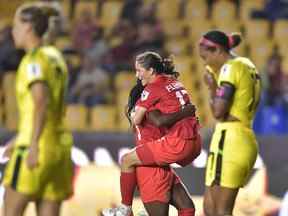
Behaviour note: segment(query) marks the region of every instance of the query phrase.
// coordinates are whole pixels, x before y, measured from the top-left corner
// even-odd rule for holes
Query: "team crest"
[[[141,95],[141,101],[143,101],[147,99],[149,95],[149,92],[144,90],[143,91]]]
[[[28,78],[31,79],[37,78],[41,77],[42,73],[40,64],[34,63],[30,63],[32,64],[28,64],[27,67]]]
[[[228,76],[230,73],[231,69],[231,65],[227,64],[224,64],[226,65],[222,65],[224,66],[222,67],[220,72],[222,76]]]

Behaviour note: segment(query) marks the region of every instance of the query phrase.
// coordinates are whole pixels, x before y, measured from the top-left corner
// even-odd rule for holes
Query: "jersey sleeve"
[[[158,91],[155,89],[153,90],[152,88],[146,87],[143,91],[141,95],[141,98],[137,101],[136,106],[144,107],[145,108],[150,111],[151,108],[160,100],[160,96]]]
[[[222,83],[228,83],[233,86],[235,87],[239,84],[238,83],[237,77],[240,72],[241,68],[241,65],[239,64],[237,64],[233,63],[235,64],[225,64],[221,69],[218,80],[218,84],[220,87]]]
[[[26,85],[28,87],[30,87],[32,83],[39,81],[45,81],[47,80],[47,76],[48,62],[44,59],[39,56],[37,57],[31,58],[31,59],[27,64],[24,73],[25,73]]]

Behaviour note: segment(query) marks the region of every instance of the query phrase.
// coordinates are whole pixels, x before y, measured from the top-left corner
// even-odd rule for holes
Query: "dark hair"
[[[232,48],[236,47],[241,43],[242,39],[242,38],[240,33],[232,33],[228,35],[225,33],[221,31],[217,30],[213,30],[204,34],[203,37],[208,40],[221,46],[227,52],[229,52]]]
[[[128,119],[131,124],[130,115],[136,104],[136,103],[141,96],[143,89],[144,91],[144,86],[142,85],[141,80],[137,80],[137,84],[131,89],[129,94],[128,101],[125,113]]]
[[[31,23],[32,26],[35,33],[38,37],[42,37],[49,29],[50,18],[55,18],[59,16],[59,11],[52,7],[47,6],[33,5],[31,4],[26,6],[26,5],[21,7],[19,13],[21,21]]]
[[[163,59],[158,53],[149,51],[143,52],[145,53],[140,54],[136,57],[136,61],[147,70],[151,68],[155,71],[156,74],[165,74],[172,75],[176,77],[180,76],[178,75],[180,74],[176,71],[175,66],[171,57],[169,58],[165,58]]]

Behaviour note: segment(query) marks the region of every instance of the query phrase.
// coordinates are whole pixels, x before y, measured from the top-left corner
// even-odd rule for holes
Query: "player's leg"
[[[153,201],[155,202],[144,203],[145,208],[149,216],[168,216],[169,214],[169,205],[168,203],[164,203],[159,201]]]
[[[24,213],[24,211],[28,203],[31,199],[30,197],[22,194],[9,187],[6,186],[5,188],[4,201],[4,216],[22,216]]]
[[[189,193],[182,182],[179,180],[180,181],[173,185],[172,190],[170,203],[178,210],[178,216],[194,216],[195,214],[195,207],[193,202],[189,194]]]
[[[58,216],[60,215],[60,211],[62,202],[60,201],[54,201],[44,200],[40,200],[36,202],[37,211],[37,215],[40,216]]]
[[[203,201],[203,206],[204,212],[206,216],[213,216],[215,211],[216,211],[215,202],[213,198],[214,198],[213,195],[213,188],[209,186],[206,186]]]

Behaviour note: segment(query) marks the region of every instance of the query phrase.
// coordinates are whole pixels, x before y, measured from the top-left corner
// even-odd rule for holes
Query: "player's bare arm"
[[[32,169],[36,167],[38,164],[39,139],[43,130],[45,124],[47,108],[48,104],[48,93],[49,95],[48,86],[43,82],[37,82],[32,84],[30,88],[33,99],[35,109],[33,113],[33,130],[32,134],[31,143],[28,156],[27,159],[27,163],[28,167]]]
[[[178,121],[179,121],[187,117],[194,116],[195,116],[196,108],[194,105],[190,104],[188,104],[182,109],[178,112],[169,114],[164,114],[159,111],[160,110],[155,110],[148,113],[148,118],[155,126],[160,127],[164,126],[166,127],[170,127]]]

